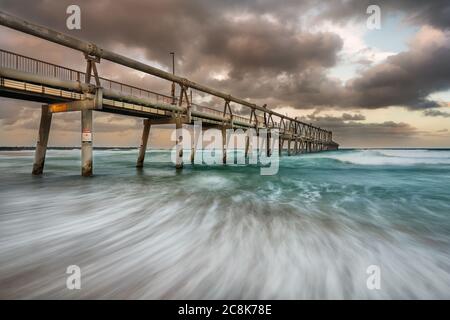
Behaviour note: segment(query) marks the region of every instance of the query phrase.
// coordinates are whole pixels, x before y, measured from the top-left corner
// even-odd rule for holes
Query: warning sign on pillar
[[[92,142],[92,132],[89,130],[83,130],[82,135],[82,142]]]

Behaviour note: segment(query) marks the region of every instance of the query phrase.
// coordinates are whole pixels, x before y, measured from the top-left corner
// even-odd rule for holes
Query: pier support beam
[[[248,134],[248,132],[247,132],[245,140],[245,157],[247,160],[249,151],[250,138]]]
[[[191,164],[194,164],[195,160],[196,147],[195,142],[195,134],[192,135],[191,144],[191,151],[190,158]]]
[[[181,118],[177,118],[176,121],[176,138],[177,136],[176,145],[176,169],[182,169],[183,167],[183,139],[182,122]]]
[[[49,110],[48,105],[42,105],[41,116],[38,138],[35,151],[35,158],[33,166],[32,175],[41,175],[43,172],[49,135],[50,127],[51,126],[52,114]]]
[[[195,160],[197,145],[200,142],[200,150],[202,150],[202,142],[203,141],[198,141],[202,139],[202,132],[203,128],[196,123],[194,121],[194,125],[192,127],[191,148],[191,152],[190,157],[191,164],[194,165],[195,164]],[[202,155],[200,155],[201,160],[202,159]]]
[[[226,164],[227,160],[227,137],[226,126],[222,126],[222,144],[223,160],[223,164]]]
[[[280,158],[282,154],[283,144],[284,146],[284,141],[281,137],[281,136],[280,134],[279,141],[279,156]]]
[[[266,138],[266,148],[267,146],[266,153],[267,157],[270,157],[272,153],[271,138],[271,132],[268,128]]]
[[[140,147],[136,167],[138,168],[142,168],[144,163],[145,155],[147,147],[149,134],[150,132],[151,124],[149,119],[144,119],[143,122],[143,126],[144,124],[142,135]]]
[[[289,138],[288,141],[287,149],[288,153],[288,156],[291,156],[291,138]]]
[[[82,165],[81,172],[82,176],[87,177],[92,176],[93,172],[93,144],[92,133],[93,111],[91,110],[81,110],[81,130],[82,128],[81,155]]]

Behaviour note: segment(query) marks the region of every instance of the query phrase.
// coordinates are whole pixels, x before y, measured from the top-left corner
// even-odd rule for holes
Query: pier
[[[246,131],[253,130],[258,134],[260,130],[266,130],[269,137],[271,131],[277,130],[279,134],[279,152],[286,150],[288,155],[334,150],[338,149],[338,144],[334,142],[332,132],[276,112],[265,105],[261,106],[194,82],[105,49],[93,44],[42,26],[36,25],[0,11],[0,25],[8,27],[61,45],[81,52],[85,60],[84,72],[4,50],[0,48],[0,96],[42,103],[41,117],[32,174],[39,175],[43,172],[53,113],[79,112],[81,119],[81,175],[90,177],[93,173],[93,112],[105,112],[127,116],[143,118],[143,128],[136,167],[143,167],[150,129],[153,125],[172,124],[177,128],[176,155],[176,166],[179,170],[183,167],[182,130],[183,125],[193,125],[197,121],[201,121],[204,128],[216,128],[222,131],[223,160],[226,164],[227,131],[239,129]],[[103,59],[168,81],[168,86],[172,84],[178,86],[178,95],[167,95],[101,77],[96,67]],[[223,110],[193,103],[189,90],[211,95],[223,101]],[[193,143],[190,161],[194,162],[195,146]],[[244,155],[248,156],[249,139],[247,139]],[[267,144],[267,152],[271,153],[271,147]]]

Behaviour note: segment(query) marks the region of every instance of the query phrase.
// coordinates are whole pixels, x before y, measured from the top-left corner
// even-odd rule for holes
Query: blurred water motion
[[[168,161],[169,153],[161,151],[148,152],[145,170],[135,170],[136,150],[95,151],[94,178],[79,178],[79,150],[61,151],[49,150],[44,177],[31,177],[32,152],[0,152],[0,298],[7,298],[206,299],[289,299],[450,298],[450,151],[416,150],[352,150],[282,158],[278,176],[260,176],[258,167],[234,166],[189,166],[177,173]],[[66,285],[66,267],[77,264],[81,269],[81,290],[67,290]],[[366,285],[369,265],[379,265],[381,270],[381,290],[369,290]]]

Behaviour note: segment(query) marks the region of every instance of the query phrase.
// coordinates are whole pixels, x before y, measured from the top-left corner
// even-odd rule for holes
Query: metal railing
[[[47,77],[52,77],[68,81],[74,81],[85,82],[85,73],[81,71],[76,70],[29,57],[14,53],[6,50],[0,49],[0,66]],[[178,103],[178,98],[163,94],[105,78],[99,77],[100,83],[102,87],[117,91],[124,94],[139,97],[144,97],[156,102],[169,104]],[[192,108],[199,111],[213,114],[223,116],[223,112],[219,110],[209,107],[200,105],[195,103],[191,103]],[[250,119],[243,116],[234,115],[234,118],[242,122],[250,123]],[[94,84],[95,79],[91,77],[91,83]],[[184,100],[182,105],[187,105]],[[258,121],[263,121],[262,117]],[[252,122],[255,123],[254,119]]]

